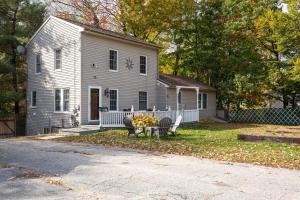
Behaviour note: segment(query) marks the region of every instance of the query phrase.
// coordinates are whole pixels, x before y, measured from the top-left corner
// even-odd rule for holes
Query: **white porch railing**
[[[199,120],[199,111],[197,110],[183,110],[179,111],[136,111],[132,112],[128,111],[106,112],[100,112],[99,115],[100,127],[124,127],[123,121],[124,117],[129,116],[135,116],[143,114],[144,115],[149,115],[157,117],[159,119],[163,119],[161,118],[167,117],[171,118],[173,122],[174,123],[178,115],[182,115],[183,117],[182,121],[183,123],[200,121]]]

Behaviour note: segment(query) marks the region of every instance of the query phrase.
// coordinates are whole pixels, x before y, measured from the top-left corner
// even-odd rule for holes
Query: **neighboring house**
[[[51,127],[68,127],[72,126],[71,116],[75,108],[78,113],[77,119],[81,125],[99,123],[99,107],[108,107],[109,112],[116,112],[133,107],[137,110],[146,110],[150,108],[165,109],[169,107],[174,110],[183,109],[200,109],[200,116],[216,116],[216,90],[198,82],[184,78],[164,75],[159,75],[158,59],[159,47],[133,37],[102,29],[96,28],[76,22],[69,21],[51,16],[44,23],[30,40],[27,46],[28,77],[27,94],[28,109],[27,116],[27,134],[34,134],[48,132]]]

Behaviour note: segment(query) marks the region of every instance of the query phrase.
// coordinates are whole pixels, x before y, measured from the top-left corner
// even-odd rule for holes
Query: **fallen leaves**
[[[197,124],[183,127],[178,130],[179,135],[175,137],[170,136],[159,139],[155,137],[146,137],[142,136],[138,138],[132,137],[127,137],[127,132],[123,130],[107,131],[91,135],[72,136],[56,139],[57,141],[96,144],[107,146],[128,148],[180,155],[190,155],[198,157],[226,161],[246,163],[250,163],[274,167],[281,167],[300,170],[300,146],[281,143],[263,142],[243,142],[236,139],[238,133],[247,131],[258,132],[272,128],[283,129],[279,126],[267,125],[239,124]]]

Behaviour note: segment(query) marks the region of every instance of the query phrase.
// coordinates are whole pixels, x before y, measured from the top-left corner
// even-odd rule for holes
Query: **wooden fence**
[[[0,119],[0,138],[11,137],[16,136],[16,120],[13,118],[9,118],[7,119]]]

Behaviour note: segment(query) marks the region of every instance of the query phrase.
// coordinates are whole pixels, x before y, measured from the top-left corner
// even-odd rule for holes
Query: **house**
[[[155,45],[133,37],[71,21],[66,20],[51,16],[42,25],[26,45],[28,70],[27,99],[28,106],[27,117],[27,134],[34,134],[47,132],[54,127],[71,127],[75,117],[80,125],[99,124],[99,107],[107,107],[110,113],[115,113],[125,110],[129,110],[132,106],[136,110],[146,110],[155,107],[159,110],[168,108],[173,110],[186,109],[193,109],[199,112],[199,117],[216,116],[216,93],[215,89],[195,81],[184,78],[164,75],[159,75],[158,59],[159,47]]]

